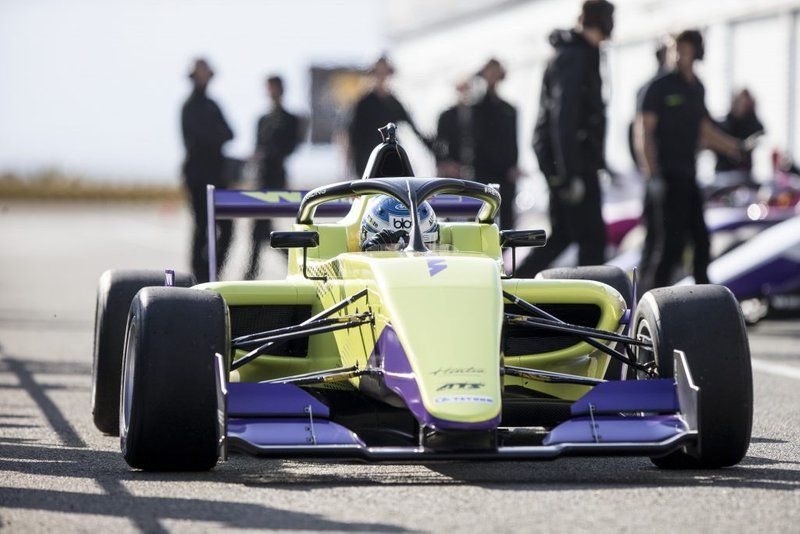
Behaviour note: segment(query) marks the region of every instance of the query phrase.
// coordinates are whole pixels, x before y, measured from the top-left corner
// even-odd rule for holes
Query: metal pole
[[[217,282],[216,257],[216,223],[215,204],[214,200],[215,194],[215,185],[207,185],[207,220],[208,248],[209,282]]]

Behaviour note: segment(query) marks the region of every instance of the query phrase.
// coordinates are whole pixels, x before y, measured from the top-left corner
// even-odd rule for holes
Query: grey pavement
[[[114,267],[186,268],[189,218],[181,206],[24,204],[0,202],[0,529],[15,531],[190,531],[270,529],[292,531],[394,531],[673,532],[679,529],[708,532],[754,532],[797,531],[800,520],[800,320],[765,321],[750,332],[755,368],[755,423],[751,449],[741,466],[717,471],[658,471],[644,458],[564,459],[552,462],[465,463],[455,462],[424,465],[378,465],[350,462],[260,460],[238,455],[205,474],[154,474],[131,471],[120,457],[117,439],[101,435],[92,426],[90,411],[92,333],[96,279],[104,269]],[[236,278],[243,271],[247,233],[242,225],[226,276]],[[282,277],[281,256],[268,252],[265,277]]]

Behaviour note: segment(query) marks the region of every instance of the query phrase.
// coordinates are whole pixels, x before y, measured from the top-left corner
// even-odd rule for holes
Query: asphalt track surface
[[[444,463],[425,465],[376,465],[353,462],[264,461],[239,455],[205,474],[154,474],[131,471],[120,457],[117,439],[100,435],[91,424],[90,407],[92,332],[96,278],[109,267],[178,267],[186,265],[187,214],[175,207],[25,205],[0,203],[0,528],[12,531],[186,531],[270,529],[316,531],[419,531],[670,532],[680,529],[708,532],[796,532],[800,523],[800,321],[765,322],[750,332],[755,370],[755,425],[749,454],[739,467],[717,471],[673,472],[656,470],[646,458],[568,459],[542,463]],[[232,258],[241,264],[245,250],[240,242]],[[279,268],[268,270],[267,276],[281,276]]]

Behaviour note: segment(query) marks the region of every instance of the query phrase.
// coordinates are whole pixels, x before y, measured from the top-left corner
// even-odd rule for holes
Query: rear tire
[[[628,309],[630,309],[633,290],[631,280],[623,270],[615,266],[600,265],[596,266],[588,266],[553,268],[541,271],[536,278],[549,279],[589,280],[603,283],[613,288],[622,296]],[[605,380],[620,380],[622,372],[622,362],[611,357],[604,376]]]
[[[120,433],[123,456],[131,467],[152,471],[198,471],[211,469],[217,463],[219,436],[215,353],[226,354],[229,346],[227,308],[222,297],[217,293],[203,290],[164,287],[143,289],[136,296],[131,306],[126,339],[120,407]]]
[[[739,305],[732,293],[726,287],[714,285],[678,286],[652,290],[644,295],[636,311],[634,319],[634,337],[644,336],[652,339],[654,351],[637,350],[638,360],[644,362],[655,360],[661,377],[674,377],[673,350],[684,351],[695,384],[699,387],[698,414],[698,445],[695,450],[682,450],[652,460],[657,467],[669,469],[711,469],[735,465],[743,459],[748,449],[751,435],[753,402],[751,362],[746,330]]]
[[[98,286],[95,320],[95,331],[93,357],[92,388],[92,413],[95,426],[103,433],[117,435],[119,431],[119,414],[120,380],[127,318],[132,300],[140,289],[150,286],[163,286],[165,282],[165,271],[149,270],[108,270],[101,275]],[[192,275],[181,273],[175,273],[175,285],[181,287],[190,287],[196,283]]]

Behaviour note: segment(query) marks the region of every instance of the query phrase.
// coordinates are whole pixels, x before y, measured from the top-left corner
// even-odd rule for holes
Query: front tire
[[[653,463],[660,468],[677,469],[719,468],[735,465],[743,459],[748,449],[751,435],[753,402],[751,362],[746,330],[739,305],[731,292],[723,286],[711,285],[677,286],[652,290],[642,297],[633,321],[635,337],[651,339],[654,351],[637,350],[639,362],[655,362],[661,377],[674,377],[674,349],[684,352],[690,371],[699,390],[698,423],[698,444],[695,450],[681,450],[662,457],[652,458]]]
[[[92,376],[92,410],[94,425],[104,434],[117,435],[119,430],[119,414],[120,380],[127,318],[132,300],[140,289],[150,286],[163,286],[165,282],[165,272],[156,270],[108,270],[101,275],[98,285],[95,321],[95,329]],[[188,274],[175,273],[175,285],[181,287],[189,287],[196,284],[194,277]]]
[[[143,289],[136,296],[131,306],[126,339],[120,407],[120,433],[123,456],[131,467],[152,471],[199,471],[211,469],[217,462],[219,440],[217,390],[214,353],[226,354],[228,349],[228,329],[227,308],[220,294],[210,291],[169,287]]]

